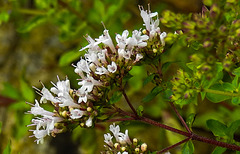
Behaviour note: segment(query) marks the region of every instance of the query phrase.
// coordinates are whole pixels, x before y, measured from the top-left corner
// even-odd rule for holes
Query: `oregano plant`
[[[104,139],[105,144],[102,153],[137,153],[167,153],[177,147],[182,147],[182,153],[195,153],[193,140],[216,146],[214,153],[222,153],[228,149],[240,153],[240,143],[233,137],[240,125],[240,118],[230,123],[223,123],[210,117],[205,121],[208,128],[216,138],[209,138],[195,133],[192,128],[197,115],[189,113],[187,118],[183,118],[179,111],[188,106],[195,108],[205,99],[208,104],[225,102],[235,107],[240,104],[240,86],[239,82],[240,72],[240,49],[239,45],[240,35],[240,0],[203,0],[202,12],[186,14],[175,13],[169,10],[163,11],[161,16],[156,12],[152,13],[149,6],[147,10],[139,5],[139,11],[143,21],[143,28],[136,30],[124,30],[121,35],[117,33],[114,40],[110,35],[111,29],[109,30],[104,26],[103,34],[96,39],[86,34],[85,38],[90,43],[79,51],[85,53],[77,63],[73,65],[75,73],[79,76],[77,89],[71,88],[71,81],[67,78],[57,77],[58,81],[49,89],[42,84],[42,89],[35,88],[37,93],[41,96],[40,100],[35,100],[34,104],[28,103],[32,106],[29,112],[35,116],[28,126],[33,133],[36,143],[43,143],[45,136],[55,136],[78,127],[87,128],[93,128],[102,122],[111,123],[109,127],[110,132],[106,132]],[[136,121],[154,126],[181,135],[184,139],[163,149],[150,149],[145,141],[136,138],[127,130],[121,130],[117,122],[131,122]],[[169,105],[184,128],[184,130],[167,125],[144,114],[147,106],[142,105],[154,100],[158,94],[164,98],[161,103]],[[137,107],[129,97],[127,91],[128,82],[133,76],[130,71],[137,66],[144,66],[148,68],[145,73],[148,77],[142,82],[143,86],[150,84],[154,85],[152,89],[142,100],[142,104]],[[50,111],[40,106],[45,103],[51,104],[54,109]],[[124,97],[124,103],[131,111],[123,109],[119,102]],[[181,48],[182,55],[176,54],[175,50]],[[168,30],[162,32],[162,27]],[[151,132],[145,129],[146,134]],[[168,72],[172,70],[173,74]]]

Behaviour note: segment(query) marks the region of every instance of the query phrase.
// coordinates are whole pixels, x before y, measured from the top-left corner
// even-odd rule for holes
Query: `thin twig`
[[[197,135],[198,134],[192,134],[192,140],[195,140],[210,144],[226,148],[233,150],[235,150],[240,151],[240,146],[234,145],[235,144],[230,144],[223,142],[217,141],[212,139]]]
[[[157,154],[159,154],[170,150],[171,149],[172,149],[178,146],[179,145],[180,145],[190,140],[192,138],[190,137],[187,138],[175,144],[163,149],[162,150],[157,152]]]
[[[105,122],[111,122],[124,121],[131,121],[136,119],[134,118],[120,118],[116,119],[110,119]]]
[[[172,102],[169,102],[171,106],[177,115],[180,120],[182,124],[183,126],[184,124],[184,126],[189,133],[193,133],[191,131],[182,117],[179,113],[178,111]]]
[[[139,117],[136,111],[130,101],[127,95],[126,94],[124,89],[122,89],[122,92],[125,99],[131,109],[134,113],[139,120]]]

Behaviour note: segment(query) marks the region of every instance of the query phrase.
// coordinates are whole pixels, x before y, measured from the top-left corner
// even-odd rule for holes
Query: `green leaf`
[[[110,117],[107,115],[102,115],[98,117],[97,118],[97,119],[102,120],[108,119]]]
[[[231,96],[220,95],[220,94],[207,93],[206,96],[209,100],[215,103],[218,103],[231,98]],[[233,88],[232,84],[228,83],[218,84],[220,83],[216,84],[210,87],[210,89],[222,91],[230,91],[234,90],[234,86]]]
[[[11,141],[9,141],[9,142],[3,151],[3,154],[11,154]]]
[[[123,77],[123,81],[126,82],[134,76],[129,73],[127,74]]]
[[[119,102],[122,96],[122,93],[118,91],[116,91],[112,96],[109,101],[110,104],[113,104]]]
[[[25,33],[30,31],[34,28],[38,26],[46,21],[46,17],[44,16],[35,16],[26,23],[16,30],[21,33]]]
[[[165,73],[170,65],[175,62],[167,62],[163,64],[162,65],[162,72]]]
[[[240,77],[236,76],[235,75],[233,82],[232,80],[232,85],[234,88],[235,89],[239,88],[238,87],[238,78]]]
[[[35,97],[35,94],[32,87],[30,87],[28,83],[23,79],[20,79],[20,90],[23,97],[26,101],[33,102]]]
[[[195,41],[191,43],[191,47],[195,50],[198,50],[203,47],[203,45],[197,41]]]
[[[76,53],[76,50],[72,50],[74,51],[71,51],[64,53],[61,57],[59,61],[59,65],[62,66],[67,66],[69,65],[74,61],[78,59],[79,59],[79,57],[84,55],[85,53],[86,52],[81,52],[77,51]]]
[[[144,86],[150,82],[154,79],[155,74],[152,74],[150,75],[144,80],[143,85]]]
[[[208,128],[212,131],[215,136],[219,136],[221,137],[226,136],[225,131],[226,133],[227,127],[227,126],[220,122],[216,120],[211,119],[206,122]]]
[[[21,96],[18,90],[9,83],[7,83],[7,82],[3,84],[3,90],[1,91],[1,95],[14,99],[19,99],[17,100],[21,99]]]
[[[233,74],[240,77],[240,67],[235,69],[234,69],[232,73]]]
[[[206,95],[206,92],[200,92],[201,98],[203,101]]]
[[[194,152],[194,146],[192,142],[193,141],[189,141],[185,143],[182,149],[182,153],[185,154],[193,154]]]
[[[229,136],[232,140],[234,136],[234,134],[238,129],[240,126],[240,120],[235,120],[237,121],[232,122],[230,126],[227,128],[226,133],[228,136],[228,138]]]
[[[195,63],[196,62],[189,62],[191,63],[186,63],[186,65],[189,69],[194,70],[196,68]]]
[[[240,104],[240,97],[233,97],[231,102],[236,105]]]
[[[142,99],[142,102],[145,102],[143,103],[151,101],[154,97],[158,95],[163,89],[162,87],[157,86],[155,87],[154,87],[150,93]]]
[[[141,117],[143,114],[144,108],[141,104],[137,109],[137,114]]]
[[[186,124],[187,124],[189,128],[191,128],[195,119],[195,116],[197,116],[193,113],[192,113],[189,115],[188,116],[186,120]]]
[[[222,147],[216,147],[212,153],[213,154],[220,154],[224,153],[227,149]]]

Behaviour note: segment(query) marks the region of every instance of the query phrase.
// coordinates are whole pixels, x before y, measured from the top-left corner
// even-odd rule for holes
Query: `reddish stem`
[[[179,113],[178,111],[172,102],[169,102],[171,106],[177,115],[180,120],[182,124],[183,126],[184,124],[184,126],[189,133],[193,133],[191,131],[182,117]]]
[[[165,129],[176,133],[187,137],[193,140],[195,140],[203,142],[214,145],[226,148],[233,150],[235,150],[240,151],[240,146],[235,145],[226,143],[224,142],[217,141],[212,139],[200,136],[191,132],[192,133],[182,131],[177,129],[160,123],[151,119],[144,117],[140,117],[138,118],[134,115],[130,113],[124,111],[119,108],[116,108],[117,111],[121,113],[120,114],[129,116],[133,118],[135,120],[147,123]]]
[[[172,149],[178,146],[179,145],[180,145],[190,140],[192,138],[189,137],[175,144],[163,149],[162,150],[157,152],[159,154],[170,150],[171,149]]]
[[[131,109],[134,113],[138,120],[139,117],[136,111],[128,98],[128,96],[126,94],[124,89],[122,89],[122,92],[125,99]]]

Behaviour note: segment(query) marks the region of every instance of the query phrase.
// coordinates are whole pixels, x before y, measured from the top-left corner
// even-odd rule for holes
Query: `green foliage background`
[[[83,36],[87,34],[95,38],[102,34],[104,27],[100,24],[103,22],[112,37],[126,29],[130,31],[142,27],[142,20],[139,14],[138,5],[143,5],[146,9],[148,3],[150,3],[152,12],[158,12],[160,16],[163,9],[170,9],[176,12],[200,12],[202,3],[198,0],[188,1],[165,0],[161,1],[154,0],[150,1],[138,0],[94,0],[90,1],[84,0],[0,0],[0,73],[0,119],[1,123],[0,152],[25,154],[30,153],[85,153],[99,153],[103,148],[103,134],[108,131],[108,124],[99,125],[96,129],[85,129],[77,128],[72,132],[59,135],[55,138],[47,138],[44,145],[37,145],[32,138],[27,138],[31,134],[26,126],[30,124],[31,116],[23,113],[31,108],[24,101],[33,103],[35,98],[39,97],[30,86],[33,85],[39,89],[43,86],[39,83],[39,79],[44,83],[46,87],[51,87],[50,81],[57,81],[56,75],[63,79],[67,75],[70,80],[73,87],[77,87],[76,76],[71,65],[78,61],[83,52],[77,51],[88,43]],[[196,133],[210,137],[214,137],[210,130],[213,130],[214,135],[224,138],[225,134],[221,131],[232,134],[227,129],[237,131],[239,136],[238,124],[239,110],[234,110],[234,108],[225,103],[215,104],[209,103],[206,99],[199,104],[197,110],[192,103],[187,107],[183,107],[181,114],[187,121],[190,126],[194,120],[193,128]],[[131,79],[127,90],[131,100],[136,107],[140,105],[144,106],[144,114],[145,114],[168,125],[181,129],[181,125],[168,105],[161,102],[165,98],[158,96],[151,100],[155,96],[154,92],[144,100],[143,97],[149,93],[154,86],[143,82],[148,76],[142,72],[151,69],[137,66],[130,73],[135,76]],[[182,137],[170,132],[154,127],[136,122],[129,126],[125,122],[120,129],[128,129],[130,137],[136,137],[147,143],[150,149],[159,150],[183,139]],[[172,48],[173,53],[169,54],[169,59],[177,61],[186,56],[181,47],[184,42],[180,42]],[[215,147],[205,144],[198,144],[198,142],[193,142],[196,149],[202,149],[194,153],[210,153]],[[167,72],[171,76],[177,70],[179,63],[171,64],[171,71]],[[180,153],[179,149],[170,151],[174,153]],[[195,113],[198,116],[194,122]],[[211,128],[217,125],[219,129]],[[225,151],[218,147],[218,151]],[[142,112],[142,106],[138,111]],[[161,30],[168,30],[166,27]],[[157,94],[159,89],[155,89]],[[209,121],[208,118],[215,119]]]

